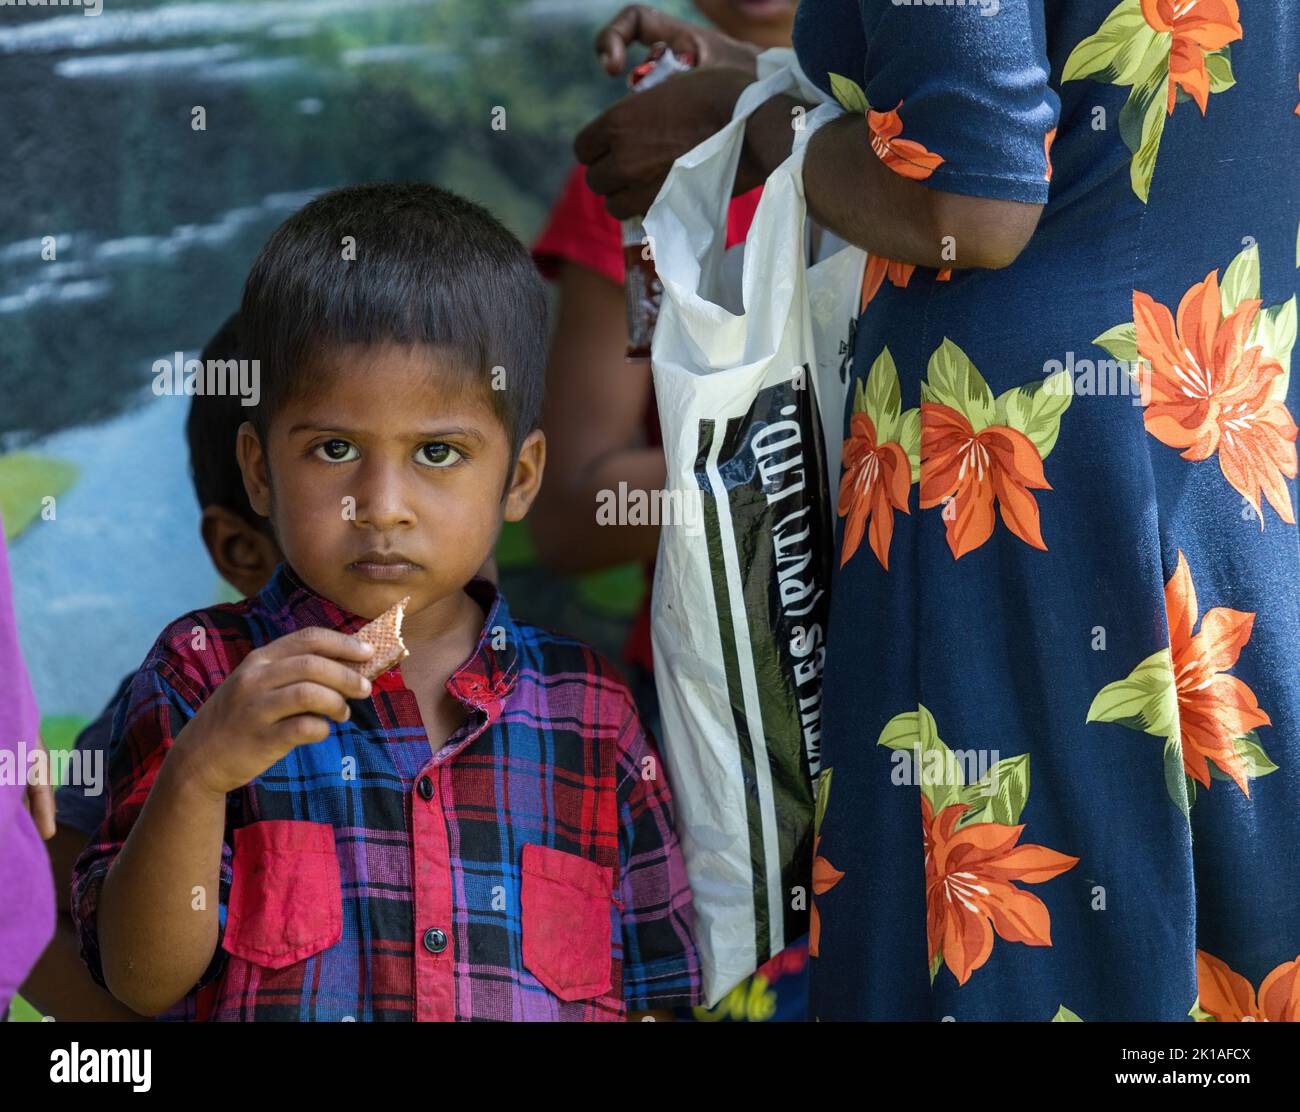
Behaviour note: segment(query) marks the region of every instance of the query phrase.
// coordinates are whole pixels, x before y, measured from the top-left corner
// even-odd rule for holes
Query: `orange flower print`
[[[1173,113],[1178,87],[1182,88],[1193,98],[1204,116],[1210,90],[1210,79],[1205,66],[1205,53],[1216,51],[1243,37],[1236,0],[1141,0],[1142,13],[1148,25],[1158,32],[1168,32],[1172,34],[1167,101],[1167,114]]]
[[[1136,196],[1146,204],[1148,200],[1164,128],[1174,110],[1180,90],[1195,101],[1204,117],[1210,94],[1224,93],[1235,86],[1229,44],[1243,38],[1236,0],[1123,0],[1112,9],[1095,32],[1076,44],[1062,68],[1062,82],[1087,79],[1130,88],[1123,110],[1134,126],[1124,128],[1121,137],[1133,156],[1130,162],[1130,182]]]
[[[1259,726],[1272,724],[1268,715],[1260,708],[1253,692],[1242,680],[1226,673],[1233,667],[1250,636],[1256,615],[1221,607],[1211,608],[1202,618],[1200,632],[1192,634],[1197,621],[1197,598],[1187,562],[1180,550],[1177,567],[1165,589],[1184,771],[1204,787],[1210,787],[1209,761],[1230,777],[1246,796],[1250,795],[1247,767],[1235,741]]]
[[[921,458],[920,507],[931,508],[953,500],[944,510],[947,542],[955,559],[981,546],[993,534],[995,498],[1005,524],[1015,535],[1037,549],[1046,551],[1040,528],[1038,507],[1030,489],[1050,490],[1037,447],[1023,432],[1006,425],[988,426],[976,434],[968,417],[946,405],[922,402],[921,409]]]
[[[990,958],[995,934],[1005,940],[1033,946],[1051,946],[1050,917],[1046,905],[1036,896],[1015,886],[1045,882],[1072,868],[1080,860],[1035,844],[1017,845],[1025,826],[979,822],[956,828],[970,804],[951,803],[935,815],[929,799],[922,795],[929,959],[933,968],[939,955],[961,986]]]
[[[912,479],[910,462],[904,448],[896,440],[878,444],[874,423],[866,412],[854,412],[851,418],[849,439],[845,441],[842,453],[843,470],[840,483],[837,510],[838,516],[847,517],[843,537],[840,565],[844,565],[859,547],[868,520],[870,520],[870,546],[883,567],[888,571],[888,554],[893,532],[893,509],[908,513],[907,500]]]
[[[1050,149],[1055,138],[1057,129],[1054,127],[1045,134],[1044,139],[1044,149],[1046,168],[1044,176],[1044,180],[1050,182],[1052,175],[1052,167],[1050,155]]]
[[[862,294],[859,313],[874,297],[887,277],[894,286],[901,288],[907,287],[916,265],[898,262],[878,255],[868,254],[866,260],[862,288]]]
[[[824,858],[817,855],[821,836],[817,836],[814,841],[813,886],[814,897],[824,894],[836,885],[844,875],[842,871],[837,870]],[[811,902],[809,937],[809,956],[819,957],[820,919],[815,898]]]
[[[920,415],[918,409],[902,410],[899,376],[888,347],[883,348],[866,375],[855,382],[849,436],[842,448],[842,468],[836,514],[846,518],[841,549],[841,567],[855,554],[870,521],[869,543],[883,569],[888,570],[889,549],[893,534],[894,510],[910,513],[907,503],[911,484],[919,475],[919,441]]]
[[[1300,1022],[1300,957],[1279,965],[1263,979],[1257,994],[1245,978],[1231,970],[1225,963],[1202,950],[1197,950],[1198,1005],[1202,1014],[1220,1022],[1264,1021],[1271,1022]]]
[[[895,287],[906,288],[916,268],[914,264],[906,264],[877,255],[868,252],[864,269],[859,310],[859,315],[874,298],[886,277]],[[952,272],[950,267],[937,271],[935,281],[950,281]]]
[[[1202,461],[1217,453],[1221,469],[1229,484],[1253,505],[1263,527],[1260,499],[1261,492],[1285,523],[1297,523],[1284,478],[1297,478],[1296,426],[1284,402],[1273,394],[1274,379],[1284,372],[1279,361],[1248,341],[1262,305],[1258,298],[1245,298],[1225,318],[1216,270],[1188,290],[1178,306],[1177,321],[1167,308],[1140,290],[1132,294],[1137,352],[1150,369],[1150,399],[1144,410],[1145,428],[1162,443],[1181,450],[1184,459]]]
[[[1073,396],[1073,377],[1069,370],[1006,391],[995,398],[986,380],[960,347],[945,337],[930,358],[921,388],[918,476],[922,509],[943,505],[947,542],[955,559],[981,546],[993,534],[995,501],[1008,528],[1018,537],[1039,550],[1046,550],[1039,523],[1039,509],[1031,490],[1051,490],[1042,466],[1059,437],[1061,419]]]
[[[897,110],[903,106],[901,100],[894,109],[883,113],[868,109],[867,117],[872,149],[886,166],[905,177],[914,180],[923,180],[929,177],[937,167],[945,161],[943,157],[930,151],[921,142],[900,138],[904,126]]]

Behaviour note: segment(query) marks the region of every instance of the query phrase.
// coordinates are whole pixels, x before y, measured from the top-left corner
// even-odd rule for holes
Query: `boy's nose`
[[[415,516],[411,501],[406,496],[405,483],[392,467],[373,466],[364,470],[359,477],[360,481],[356,491],[356,524],[382,529],[414,524]]]

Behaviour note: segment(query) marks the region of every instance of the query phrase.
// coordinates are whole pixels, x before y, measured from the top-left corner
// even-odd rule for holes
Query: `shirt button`
[[[434,794],[434,787],[431,779],[427,776],[422,776],[419,780],[417,786],[418,793],[423,800],[427,801],[431,800]]]
[[[424,933],[423,944],[428,951],[435,954],[444,951],[447,945],[447,937],[446,932],[438,928],[431,928]]]

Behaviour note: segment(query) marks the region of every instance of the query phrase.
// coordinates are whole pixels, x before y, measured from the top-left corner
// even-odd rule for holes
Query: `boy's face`
[[[544,438],[538,429],[527,436],[503,499],[511,448],[508,432],[492,410],[484,388],[460,390],[455,373],[446,373],[435,349],[392,345],[338,348],[311,368],[312,392],[287,402],[271,420],[264,452],[250,424],[241,427],[237,451],[253,510],[270,518],[286,560],[311,588],[357,615],[374,617],[408,594],[413,626],[418,611],[444,600],[455,600],[494,549],[503,520],[521,520],[536,494],[544,463]]]

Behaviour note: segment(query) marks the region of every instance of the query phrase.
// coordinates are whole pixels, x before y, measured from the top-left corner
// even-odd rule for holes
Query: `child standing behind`
[[[75,867],[74,910],[90,972],[136,1012],[170,1018],[255,1019],[622,1020],[627,1010],[696,1002],[700,987],[693,914],[662,764],[614,667],[584,643],[512,619],[502,592],[477,573],[505,521],[524,517],[541,481],[546,445],[538,426],[545,344],[545,295],[526,250],[483,209],[429,185],[369,185],[324,194],[281,226],[253,264],[241,308],[241,346],[261,366],[261,402],[237,445],[251,506],[269,520],[286,561],[255,599],[187,614],[162,632],[114,725],[108,820]],[[407,595],[406,659],[371,682],[358,674],[369,648],[352,634]]]
[[[241,595],[253,595],[264,587],[282,558],[265,520],[254,513],[248,502],[235,454],[236,433],[249,413],[238,394],[197,394],[190,399],[186,428],[190,471],[201,516],[199,533],[217,574]],[[22,997],[43,1014],[60,1021],[95,1020],[131,1021],[141,1019],[93,982],[79,956],[79,936],[72,922],[69,895],[74,862],[105,818],[106,794],[100,789],[91,794],[83,784],[66,784],[54,792],[56,831],[47,844],[55,878],[58,913],[55,937],[23,985]],[[76,737],[76,751],[88,761],[98,754],[101,763],[107,753],[118,704],[129,695],[134,675],[129,673],[97,718]],[[237,316],[231,316],[208,341],[198,357],[203,364],[240,359]]]

